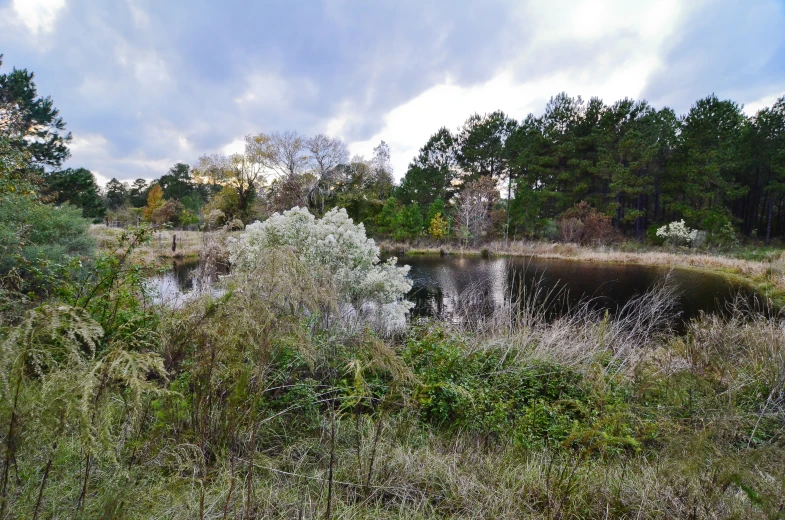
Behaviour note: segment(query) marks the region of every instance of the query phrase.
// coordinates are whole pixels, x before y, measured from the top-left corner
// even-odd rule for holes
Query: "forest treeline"
[[[439,239],[452,237],[473,242],[490,238],[555,238],[573,234],[570,227],[590,214],[605,228],[614,227],[614,237],[655,238],[656,227],[683,219],[689,227],[706,231],[709,239],[738,233],[767,241],[785,237],[785,97],[749,117],[738,103],[712,95],[696,101],[687,113],[679,116],[669,107],[657,109],[645,101],[625,99],[609,104],[595,97],[587,101],[561,93],[551,98],[541,116],[530,114],[520,121],[500,111],[471,115],[459,129],[440,128],[427,140],[396,186],[387,145],[383,140],[374,150],[372,158],[350,157],[345,142],[325,135],[305,136],[292,132],[247,135],[243,154],[202,156],[194,165],[179,163],[153,181],[140,178],[130,183],[112,178],[102,191],[87,168],[60,168],[68,153],[65,126],[50,98],[38,98],[29,72],[15,69],[1,77],[5,145],[32,158],[27,179],[38,186],[43,201],[69,204],[82,208],[84,217],[125,225],[145,220],[160,225],[200,228],[244,224],[299,205],[320,216],[333,207],[343,207],[372,234],[406,240],[426,235]]]

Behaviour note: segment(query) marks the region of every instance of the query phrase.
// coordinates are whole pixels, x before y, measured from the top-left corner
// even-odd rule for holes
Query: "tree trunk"
[[[773,200],[769,199],[767,210],[767,223],[766,228],[765,245],[768,246],[770,245],[771,225],[773,209]]]

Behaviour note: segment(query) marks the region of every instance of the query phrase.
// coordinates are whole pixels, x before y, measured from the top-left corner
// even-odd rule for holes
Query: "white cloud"
[[[278,75],[271,72],[255,73],[251,74],[245,78],[245,87],[239,95],[234,98],[234,102],[242,107],[281,108],[288,104],[292,91],[292,87],[288,82]]]
[[[145,28],[149,25],[150,19],[146,12],[142,9],[132,0],[127,0],[128,7],[131,12],[133,19],[135,23],[138,28]]]
[[[96,180],[97,185],[102,188],[105,188],[110,179],[103,175],[99,172],[96,170],[91,170],[91,172],[94,176]]]
[[[638,98],[645,87],[647,78],[662,65],[662,55],[685,10],[676,0],[658,2],[629,2],[625,0],[590,1],[579,4],[565,0],[554,2],[534,2],[526,4],[512,16],[535,31],[529,43],[506,64],[502,64],[496,74],[484,83],[468,86],[455,85],[449,78],[388,112],[381,129],[368,140],[350,143],[350,153],[369,155],[373,147],[384,139],[391,148],[395,176],[400,179],[405,173],[408,164],[431,134],[443,126],[455,131],[471,113],[487,113],[501,109],[511,117],[521,119],[531,112],[540,115],[549,97],[563,91],[587,98],[597,95],[609,103],[626,97]],[[352,126],[357,117],[345,106],[339,114],[328,121],[326,126],[329,133],[339,136]],[[592,62],[575,64],[562,50],[579,51],[591,44],[598,52],[591,52]],[[567,59],[553,58],[547,67],[543,68],[542,60],[549,56],[560,56]],[[526,71],[538,69],[537,75],[527,77]]]
[[[753,102],[747,104],[743,107],[743,111],[749,116],[755,115],[758,111],[771,106],[781,97],[785,94],[785,92],[781,92],[769,95],[761,98]]]
[[[99,153],[105,153],[108,143],[107,139],[103,136],[99,134],[92,134],[84,133],[79,135],[74,136],[70,144],[70,150],[72,154],[76,153],[78,154],[93,155]]]
[[[65,6],[65,0],[13,0],[12,6],[18,17],[31,32],[36,35],[40,32],[49,32],[52,30],[59,10]]]
[[[245,152],[245,142],[243,138],[239,138],[224,146],[221,148],[221,152],[226,155],[240,154]]]

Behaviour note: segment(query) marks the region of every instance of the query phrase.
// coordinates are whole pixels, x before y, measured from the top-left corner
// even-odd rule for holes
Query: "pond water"
[[[510,295],[534,294],[539,287],[539,302],[546,300],[545,295],[551,293],[550,313],[556,315],[589,298],[593,307],[613,313],[631,299],[651,289],[667,277],[676,290],[676,309],[680,314],[673,324],[677,330],[701,312],[724,313],[733,299],[739,295],[751,302],[755,297],[753,290],[719,275],[684,269],[523,257],[431,256],[400,256],[397,263],[410,266],[409,277],[414,285],[406,297],[415,304],[412,316],[453,318],[458,307],[472,315],[488,315],[509,301]],[[159,294],[159,301],[172,302],[182,301],[200,287],[191,274],[200,266],[198,261],[174,261],[170,270],[153,278],[151,282]]]
[[[212,277],[207,276],[203,277],[199,276],[200,260],[189,260],[177,259],[172,261],[171,267],[150,278],[149,283],[154,295],[154,300],[158,303],[164,303],[168,305],[178,306],[190,298],[205,291],[216,293],[212,283]],[[229,273],[228,266],[219,263],[217,275]]]
[[[525,257],[507,257],[485,258],[473,256],[399,256],[398,264],[409,265],[413,288],[406,297],[415,304],[413,316],[451,316],[458,305],[471,306],[470,315],[487,314],[509,301],[510,295],[537,294],[536,301],[550,301],[551,314],[560,314],[567,308],[588,300],[594,308],[614,313],[631,299],[642,294],[668,279],[676,293],[675,307],[679,314],[674,325],[677,330],[701,312],[726,313],[729,305],[738,295],[752,303],[757,296],[750,287],[734,282],[720,275],[685,269],[661,267]]]

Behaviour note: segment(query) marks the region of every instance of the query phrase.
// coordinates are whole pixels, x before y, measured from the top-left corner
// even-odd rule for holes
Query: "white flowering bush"
[[[672,245],[690,245],[694,243],[698,235],[698,230],[691,229],[687,227],[683,219],[682,220],[673,222],[657,229],[656,235]]]
[[[297,207],[282,213],[275,213],[267,220],[250,224],[239,238],[230,243],[230,261],[234,269],[243,272],[250,272],[255,269],[263,251],[270,248],[291,247],[297,251],[301,262],[308,267],[317,278],[326,272],[342,309],[342,317],[346,323],[352,318],[370,321],[376,328],[388,334],[405,326],[406,313],[414,305],[403,298],[413,285],[407,276],[409,266],[396,266],[396,259],[392,258],[384,263],[380,262],[379,249],[373,240],[366,237],[364,224],[354,224],[344,209],[333,209],[318,220],[305,209]]]

